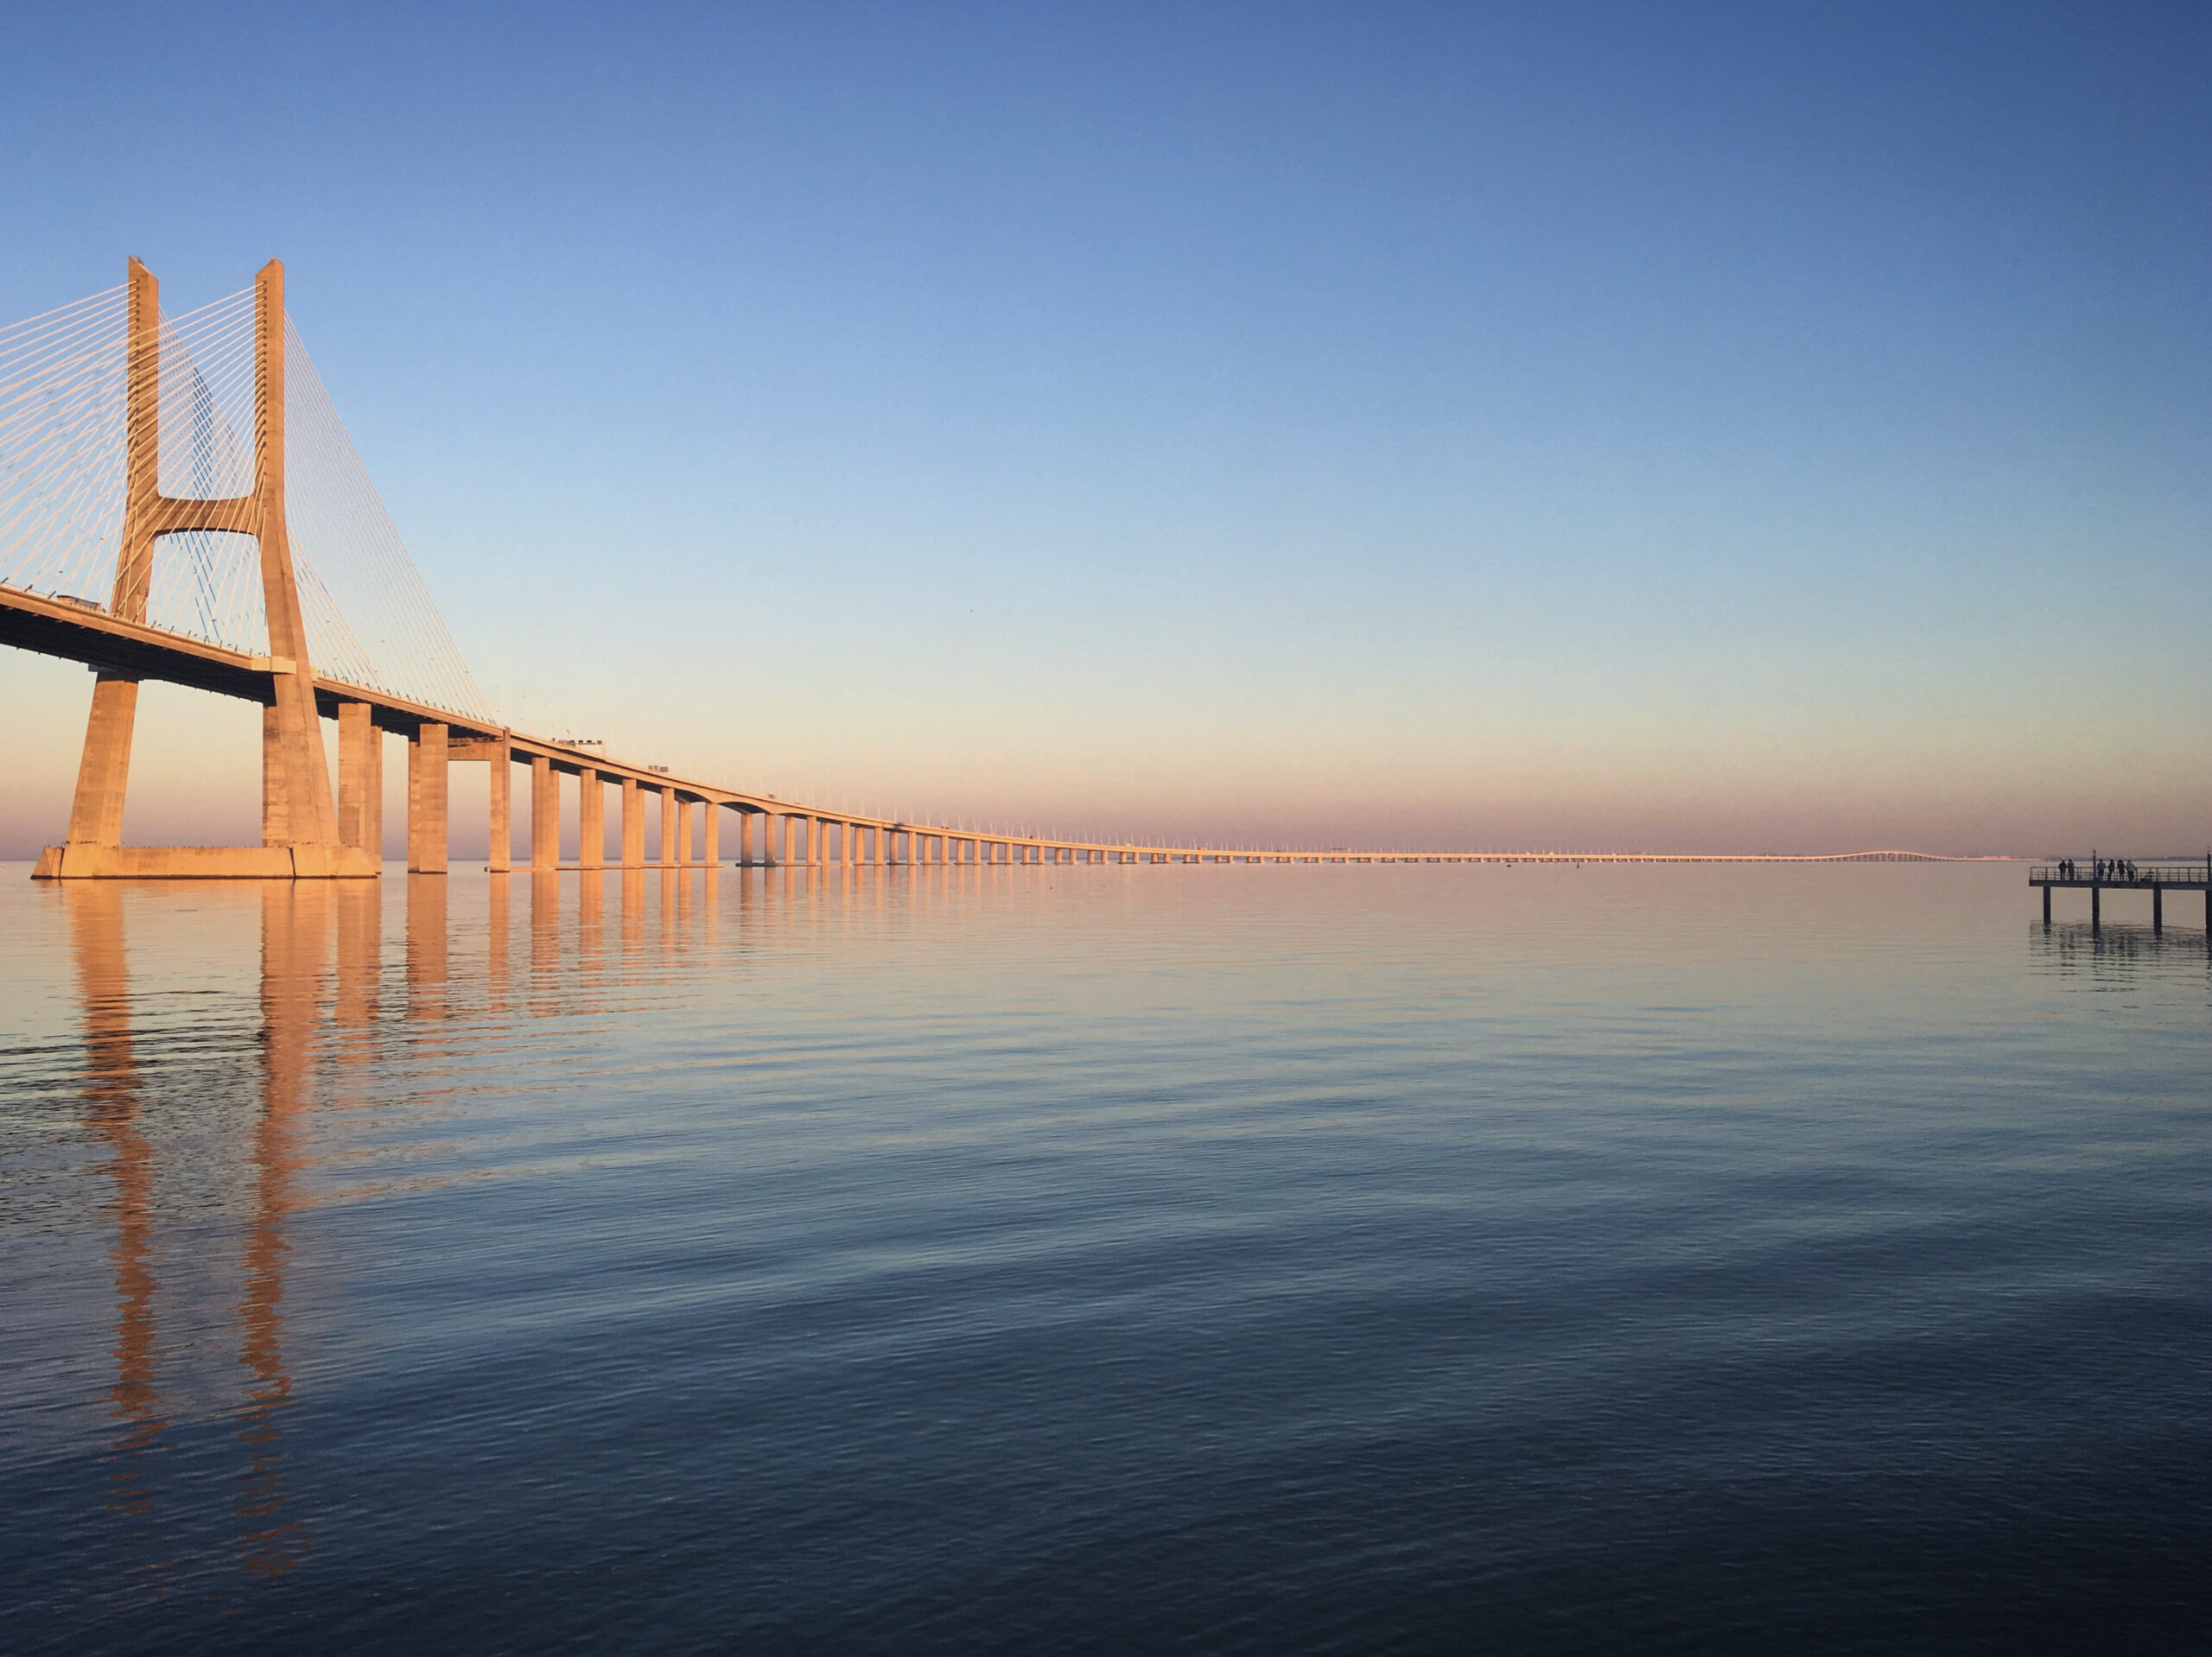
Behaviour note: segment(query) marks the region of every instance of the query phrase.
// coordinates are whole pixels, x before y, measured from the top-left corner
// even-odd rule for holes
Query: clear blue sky
[[[0,57],[0,319],[112,286],[138,253],[178,311],[242,287],[267,257],[287,261],[293,314],[464,653],[510,721],[744,783],[870,808],[1071,830],[1456,846],[2190,848],[2212,834],[2212,12],[2199,5],[1110,6],[16,8]],[[82,670],[0,659],[18,778],[0,839],[57,838],[86,693]],[[253,726],[222,709],[227,794],[149,759],[145,810],[252,834]],[[183,737],[208,705],[177,691],[149,711],[153,744]]]

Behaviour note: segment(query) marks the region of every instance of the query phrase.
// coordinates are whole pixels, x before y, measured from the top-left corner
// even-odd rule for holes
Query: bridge
[[[734,814],[736,860],[749,865],[952,867],[1083,863],[1548,863],[1952,860],[1902,850],[1783,857],[1529,852],[1296,851],[1254,846],[1196,847],[1014,835],[854,814],[690,777],[506,727],[486,704],[404,549],[284,308],[284,268],[272,260],[248,289],[175,318],[162,310],[156,278],[134,258],[124,285],[0,331],[0,644],[86,664],[97,676],[66,839],[38,859],[36,878],[374,878],[385,843],[384,739],[407,741],[406,861],[411,873],[448,868],[449,766],[478,762],[490,766],[490,869],[510,867],[513,767],[529,767],[530,868],[558,869],[563,790],[575,779],[580,867],[677,868],[719,865],[723,812]],[[134,847],[120,841],[139,686],[152,680],[256,702],[263,708],[261,844],[251,848]],[[321,721],[338,725],[336,788],[325,758]],[[607,856],[609,790],[619,792],[620,854]],[[657,797],[659,835],[648,856],[645,804]]]

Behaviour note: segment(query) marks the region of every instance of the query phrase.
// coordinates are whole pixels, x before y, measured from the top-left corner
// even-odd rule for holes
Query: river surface
[[[2193,898],[2160,937],[2126,897],[2044,930],[2018,866],[1265,867],[387,878],[380,883],[39,886],[0,869],[0,1643],[13,1651],[1376,1651],[2202,1649],[2212,1628],[2212,968]]]

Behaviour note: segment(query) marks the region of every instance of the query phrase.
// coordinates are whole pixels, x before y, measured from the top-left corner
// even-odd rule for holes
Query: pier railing
[[[2129,865],[2124,861],[2082,860],[2070,865],[2048,864],[2031,866],[2028,884],[2093,885],[2112,887],[2206,887],[2211,883],[2206,861]]]

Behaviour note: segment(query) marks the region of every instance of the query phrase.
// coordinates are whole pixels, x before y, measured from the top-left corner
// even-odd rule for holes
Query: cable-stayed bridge
[[[576,778],[581,867],[719,865],[722,811],[737,814],[737,860],[745,863],[955,866],[1084,862],[1729,861],[1920,858],[1901,851],[1786,860],[1552,853],[1428,853],[1154,845],[1006,835],[851,814],[687,777],[507,727],[487,705],[421,580],[285,310],[283,267],[272,260],[249,289],[175,318],[161,309],[156,277],[134,258],[124,285],[0,330],[0,643],[86,663],[97,676],[67,838],[39,859],[39,877],[372,877],[380,873],[385,828],[383,742],[389,733],[407,740],[407,868],[429,874],[447,869],[448,766],[461,761],[490,765],[490,868],[509,867],[512,766],[530,766],[531,867],[557,868],[564,778]],[[262,837],[257,848],[126,848],[120,841],[139,686],[152,679],[255,702],[264,708]],[[338,722],[338,778],[334,791],[321,730],[321,719]],[[619,790],[620,853],[608,857],[608,790]],[[648,855],[645,803],[658,796],[659,843]]]

